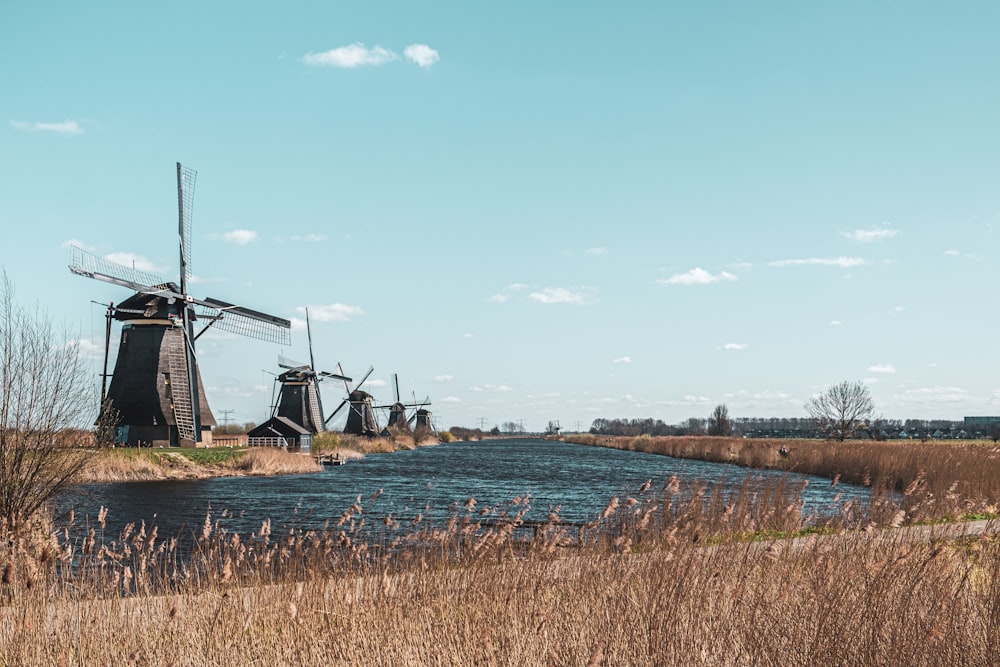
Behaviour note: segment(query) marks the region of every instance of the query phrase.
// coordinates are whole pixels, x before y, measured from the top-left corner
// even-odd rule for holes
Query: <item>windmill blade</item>
[[[289,320],[264,313],[209,297],[202,300],[189,298],[187,299],[203,309],[199,314],[211,316],[217,315],[221,317],[216,324],[220,329],[257,339],[290,346],[290,328],[291,324]]]
[[[398,402],[400,401],[400,394],[399,389],[398,374],[394,373],[393,377],[395,388],[395,401]]]
[[[189,168],[184,168],[180,162],[176,163],[177,173],[178,201],[178,234],[180,249],[180,279],[181,293],[186,292],[187,285],[191,278],[191,267],[193,202],[197,172]]]
[[[294,369],[303,368],[307,366],[306,364],[293,360],[282,355],[279,355],[278,359],[278,363],[279,367],[289,369]]]
[[[346,376],[325,371],[319,371],[318,375],[324,378],[330,378],[336,380],[342,380],[346,382],[353,381],[351,377]]]
[[[360,382],[355,386],[355,390],[358,390],[364,383],[372,373],[375,367],[371,366]]]
[[[315,370],[315,365],[313,353],[313,349],[311,333],[311,327],[310,323],[308,307],[306,307],[305,311],[307,328],[307,332],[310,360],[310,367]]]
[[[75,274],[115,284],[138,292],[183,298],[181,294],[167,288],[168,284],[166,280],[154,274],[125,266],[116,262],[91,254],[76,246],[72,246],[71,253],[70,271]]]
[[[326,419],[324,423],[327,424],[332,420],[349,401],[348,399],[344,399],[341,403]]]
[[[344,384],[345,392],[349,397],[350,392],[350,388],[348,383],[350,380],[343,375],[343,370],[341,365],[338,361],[337,366],[338,375],[339,374],[342,376]]]

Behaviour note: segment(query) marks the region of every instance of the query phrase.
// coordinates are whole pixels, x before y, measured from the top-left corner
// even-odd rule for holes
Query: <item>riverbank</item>
[[[834,485],[841,482],[873,488],[875,501],[881,493],[900,494],[906,523],[979,518],[996,516],[1000,507],[1000,447],[990,441],[892,441],[850,440],[846,441],[791,439],[751,439],[707,436],[615,437],[582,434],[558,438],[567,442],[664,455],[679,458],[731,464],[754,468],[783,470],[829,478]]]
[[[323,466],[317,458],[324,456],[335,456],[343,461],[357,460],[370,453],[385,453],[416,448],[413,437],[400,436],[396,438],[357,438],[340,434],[322,434],[316,441],[310,454],[291,453],[279,448],[234,448],[226,447],[204,448],[122,448],[94,450],[91,459],[79,477],[80,483],[95,483],[132,481],[190,480],[242,476],[265,476],[322,472]],[[420,447],[438,444],[439,439],[424,439],[419,443]]]

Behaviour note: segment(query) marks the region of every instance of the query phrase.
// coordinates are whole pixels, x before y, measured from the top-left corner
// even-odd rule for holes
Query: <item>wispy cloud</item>
[[[156,274],[164,274],[168,272],[168,267],[158,265],[144,256],[135,253],[127,252],[116,252],[105,255],[105,259],[134,269],[140,271]]]
[[[61,248],[65,249],[69,249],[73,247],[77,247],[89,252],[95,251],[95,248],[77,239],[70,239],[61,243]]]
[[[399,56],[392,51],[377,45],[369,49],[360,42],[355,43],[319,53],[309,53],[303,57],[303,62],[308,65],[313,66],[343,68],[351,69],[363,66],[375,66],[398,60]]]
[[[440,59],[439,52],[425,44],[417,44],[408,45],[404,51],[404,56],[410,61],[423,68],[427,68],[437,63]]]
[[[484,385],[471,387],[470,390],[474,392],[492,392],[505,393],[514,391],[512,387],[504,384],[497,385],[495,384],[486,384]]]
[[[208,238],[215,240],[221,240],[227,243],[238,245],[247,245],[259,238],[256,231],[240,229],[236,229],[221,234],[215,233],[209,235]]]
[[[676,274],[668,278],[657,280],[658,283],[664,285],[681,285],[685,286],[698,285],[707,285],[727,281],[734,281],[738,279],[734,274],[724,271],[718,274],[713,274],[698,267],[684,273]]]
[[[602,256],[608,254],[608,249],[605,247],[594,247],[593,248],[589,248],[584,252],[588,255],[595,256]]]
[[[311,320],[323,322],[332,321],[348,321],[353,317],[364,314],[364,310],[360,307],[338,303],[318,305],[310,305],[303,307],[297,307],[296,311],[300,313],[304,316],[307,308]]]
[[[454,376],[449,374],[444,374],[433,377],[436,382],[451,382],[454,378]]]
[[[519,283],[513,283],[504,288],[503,290],[489,297],[488,301],[495,303],[505,303],[510,301],[513,297],[515,293],[527,289],[529,286]]]
[[[77,135],[85,133],[83,127],[76,121],[67,121],[55,123],[43,122],[32,122],[18,121],[10,120],[11,127],[24,132],[34,132],[51,133],[65,135]]]
[[[308,242],[310,243],[328,241],[328,235],[320,233],[309,233],[302,235],[294,235],[290,237],[292,241],[301,242]]]
[[[867,369],[870,372],[874,373],[891,374],[896,373],[896,368],[891,364],[884,363],[882,364],[878,364],[871,366]]]
[[[612,362],[616,364],[628,364],[632,363],[632,359],[628,356],[618,357],[613,359]]]
[[[959,403],[968,401],[970,397],[968,390],[956,387],[936,386],[930,387],[910,389],[893,397],[902,404],[918,404],[935,405],[945,403]]]
[[[436,400],[436,402],[441,403],[458,403],[462,402],[461,399],[455,396],[447,396]]]
[[[843,324],[842,321],[838,320],[831,320],[829,324],[832,326],[840,326]]]
[[[799,266],[832,266],[842,268],[850,268],[868,264],[867,260],[857,257],[850,257],[842,256],[833,258],[817,258],[795,259],[781,260],[769,262],[769,266],[776,267]]]
[[[528,295],[528,299],[537,303],[546,304],[565,304],[588,305],[596,303],[596,297],[586,289],[571,290],[566,288],[556,287],[554,288],[544,288],[539,291],[532,292]]]
[[[898,234],[897,230],[891,228],[886,226],[864,229],[858,229],[847,232],[843,232],[843,236],[854,241],[864,243],[869,243],[892,238]]]
[[[515,283],[508,286],[501,291],[488,297],[488,301],[495,303],[506,303],[512,301],[520,292],[529,291],[525,298],[536,303],[547,304],[565,304],[588,305],[597,303],[598,299],[592,289],[586,287],[571,289],[559,287],[533,288],[527,285],[519,283]]]
[[[724,394],[725,399],[743,409],[752,409],[773,410],[775,414],[791,408],[800,409],[803,402],[790,394],[782,391],[773,390],[751,391],[745,389]]]
[[[731,351],[742,351],[748,349],[748,344],[742,343],[725,343],[721,348],[722,350]]]
[[[75,348],[81,357],[89,359],[99,359],[103,353],[104,349],[103,345],[96,344],[92,339],[81,339],[68,340],[67,347],[71,349]]]

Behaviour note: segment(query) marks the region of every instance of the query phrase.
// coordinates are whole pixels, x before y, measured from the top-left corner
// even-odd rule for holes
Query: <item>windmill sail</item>
[[[114,318],[123,323],[119,353],[108,394],[111,405],[121,416],[122,438],[126,443],[195,444],[211,433],[204,428],[215,423],[205,398],[195,351],[195,340],[210,327],[280,344],[290,345],[290,321],[219,299],[194,297],[187,293],[191,277],[192,219],[196,172],[177,163],[179,274],[179,285],[146,271],[116,263],[73,247],[69,268],[72,273],[129,289],[136,293],[114,310]],[[201,319],[206,325],[195,335],[194,322]]]

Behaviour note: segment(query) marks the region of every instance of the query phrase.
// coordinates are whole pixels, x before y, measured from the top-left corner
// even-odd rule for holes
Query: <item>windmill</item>
[[[371,367],[361,380],[352,390],[347,380],[344,381],[346,396],[337,408],[326,419],[327,424],[346,406],[350,406],[344,430],[344,434],[359,435],[370,437],[378,436],[380,431],[373,408],[373,396],[360,388],[375,369]],[[342,369],[338,363],[338,373],[342,373]]]
[[[386,427],[390,432],[394,430],[403,433],[411,433],[411,424],[417,419],[417,426],[421,426],[420,414],[421,410],[429,415],[426,410],[422,410],[423,406],[430,405],[429,396],[419,403],[415,400],[411,403],[402,403],[400,396],[398,374],[393,374],[393,378],[395,393],[395,401],[390,405],[375,406],[379,409],[388,410],[388,419]],[[407,409],[415,409],[418,411],[407,416]]]
[[[101,409],[111,408],[118,419],[118,439],[129,445],[146,444],[165,446],[208,444],[215,421],[207,402],[195,352],[195,341],[210,327],[288,346],[290,325],[288,320],[213,298],[198,299],[188,294],[187,285],[191,278],[191,221],[196,172],[177,163],[178,235],[180,254],[179,284],[166,281],[158,276],[99,257],[74,246],[69,267],[72,273],[132,289],[135,294],[108,310],[109,337],[111,317],[123,323],[120,344],[112,379]],[[207,323],[196,335],[193,323],[202,319]]]
[[[313,433],[326,431],[319,385],[322,380],[327,379],[341,380],[346,383],[353,380],[341,374],[315,370],[315,366],[308,309],[306,309],[306,319],[309,347],[309,364],[301,364],[279,356],[278,366],[286,370],[275,379],[280,383],[280,392],[271,417],[284,417],[293,421]]]

